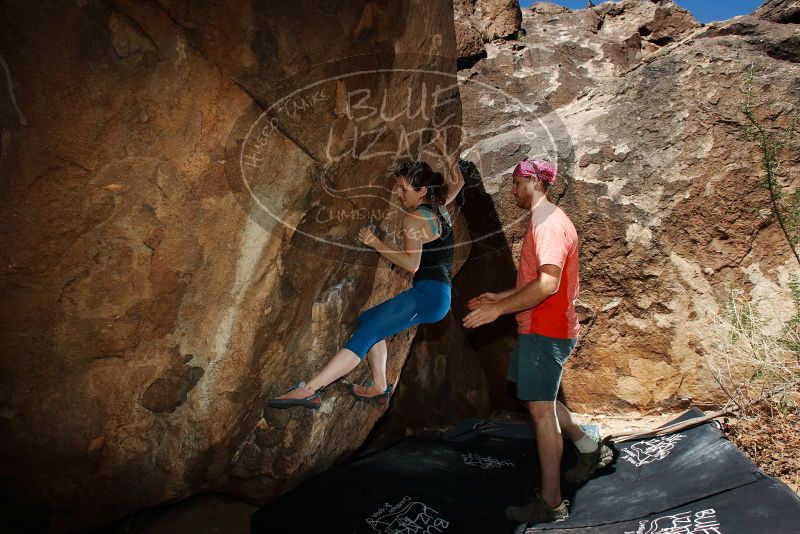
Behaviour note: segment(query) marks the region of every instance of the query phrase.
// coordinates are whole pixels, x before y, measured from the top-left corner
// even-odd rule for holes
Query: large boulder
[[[497,39],[510,37],[519,30],[522,20],[522,16],[518,0],[454,0],[454,10],[457,58],[465,58],[484,53],[484,43]]]
[[[354,404],[338,385],[329,389],[319,412],[263,410],[265,400],[315,372],[345,340],[359,311],[407,288],[411,279],[353,241],[358,229],[371,221],[396,244],[400,210],[389,202],[392,160],[422,152],[434,126],[450,132],[449,146],[457,147],[460,106],[455,78],[453,15],[448,1],[334,1],[193,3],[174,0],[147,3],[118,0],[71,3],[6,2],[0,14],[0,52],[3,61],[1,174],[2,178],[2,351],[0,401],[0,447],[4,487],[29,520],[56,530],[92,527],[139,509],[211,489],[262,503],[358,448],[382,412]],[[409,331],[390,340],[389,378],[396,382],[415,332]]]
[[[568,366],[563,384],[565,399],[576,409],[594,411],[627,409],[658,410],[714,403],[721,394],[702,356],[716,339],[710,314],[722,313],[731,288],[741,287],[771,322],[790,316],[793,310],[788,283],[797,266],[777,224],[769,216],[769,193],[764,189],[759,150],[742,134],[744,92],[750,66],[755,66],[754,111],[767,124],[786,127],[798,106],[798,44],[793,29],[750,16],[704,27],[672,1],[621,1],[579,11],[524,11],[525,41],[487,44],[488,57],[460,72],[465,134],[462,157],[474,163],[464,208],[473,241],[472,255],[455,280],[455,315],[466,315],[466,301],[477,293],[511,287],[526,222],[510,197],[510,170],[524,156],[545,156],[558,162],[560,182],[551,196],[573,219],[580,237],[581,289],[578,311],[582,326],[580,343]],[[513,406],[505,391],[504,369],[515,331],[511,320],[469,334],[488,377],[494,406]],[[798,165],[797,151],[786,151],[778,171],[786,187],[797,187]],[[483,235],[493,236],[495,247],[475,241]]]

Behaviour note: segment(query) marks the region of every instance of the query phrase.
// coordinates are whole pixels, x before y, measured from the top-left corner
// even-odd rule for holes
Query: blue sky
[[[695,18],[702,22],[707,23],[713,21],[726,20],[738,15],[749,14],[761,4],[763,0],[674,0],[677,4],[691,12]],[[584,8],[587,4],[587,0],[548,0],[548,1],[574,9]],[[530,0],[520,0],[520,5],[527,8],[535,2]],[[600,0],[594,0],[595,5],[601,3]]]

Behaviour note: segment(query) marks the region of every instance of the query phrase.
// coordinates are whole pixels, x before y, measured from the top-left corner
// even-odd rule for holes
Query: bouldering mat
[[[578,528],[557,527],[544,530],[539,526],[518,528],[517,532],[528,534],[543,532],[550,534],[574,534],[580,532],[596,534],[797,534],[800,530],[800,500],[786,485],[762,475],[756,482],[732,489],[643,518],[625,522]]]
[[[328,533],[481,534],[540,531],[654,534],[659,533],[745,534],[760,531],[754,527],[769,520],[769,533],[800,533],[800,499],[784,486],[764,475],[710,423],[661,437],[623,442],[615,446],[615,462],[578,489],[565,483],[562,492],[572,502],[570,518],[566,522],[521,526],[504,518],[504,507],[525,502],[538,464],[533,436],[528,425],[494,421],[469,420],[456,425],[439,440],[408,438],[387,449],[332,468],[255,512],[252,519],[252,532],[269,533],[320,531]],[[566,446],[563,470],[576,461],[571,447]],[[693,409],[677,419],[683,420],[703,413]]]
[[[481,435],[467,442],[455,443],[408,438],[388,449],[344,465],[336,466],[258,511],[253,516],[253,532],[291,532],[302,524],[302,531],[315,531],[351,533],[400,532],[436,533],[443,532],[473,533],[510,532],[516,525],[504,518],[504,507],[522,497],[537,463],[534,442]]]

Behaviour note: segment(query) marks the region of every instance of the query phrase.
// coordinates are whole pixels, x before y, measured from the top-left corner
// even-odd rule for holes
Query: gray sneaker
[[[537,523],[548,522],[560,522],[566,520],[569,516],[568,506],[570,501],[563,500],[556,508],[551,508],[544,500],[537,491],[532,502],[524,506],[510,506],[505,509],[505,514],[508,519],[519,522]]]
[[[589,480],[597,469],[608,466],[613,459],[613,451],[603,443],[599,443],[598,447],[594,452],[586,453],[579,453],[577,465],[566,472],[564,476],[567,481],[573,484],[582,484]]]

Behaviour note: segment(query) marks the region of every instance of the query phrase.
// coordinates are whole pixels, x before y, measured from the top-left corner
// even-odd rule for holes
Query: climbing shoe
[[[305,382],[301,381],[293,386],[284,394],[280,396],[269,400],[267,405],[273,408],[284,409],[299,406],[316,410],[320,408],[321,404],[321,399],[320,394],[323,389],[313,392],[305,387]]]
[[[589,480],[596,470],[609,465],[613,459],[613,451],[601,441],[595,451],[588,453],[579,453],[577,465],[566,472],[564,476],[567,481],[573,484],[582,484]]]
[[[345,383],[345,386],[351,394],[358,400],[381,406],[388,405],[390,397],[393,390],[393,385],[389,384],[383,393],[369,395],[366,390],[373,385],[370,383],[366,386],[359,386],[348,383]]]
[[[508,519],[519,522],[537,523],[548,522],[560,522],[566,520],[569,516],[569,501],[563,500],[557,507],[551,508],[544,500],[538,492],[536,492],[532,502],[523,506],[510,506],[505,509],[505,514]]]

